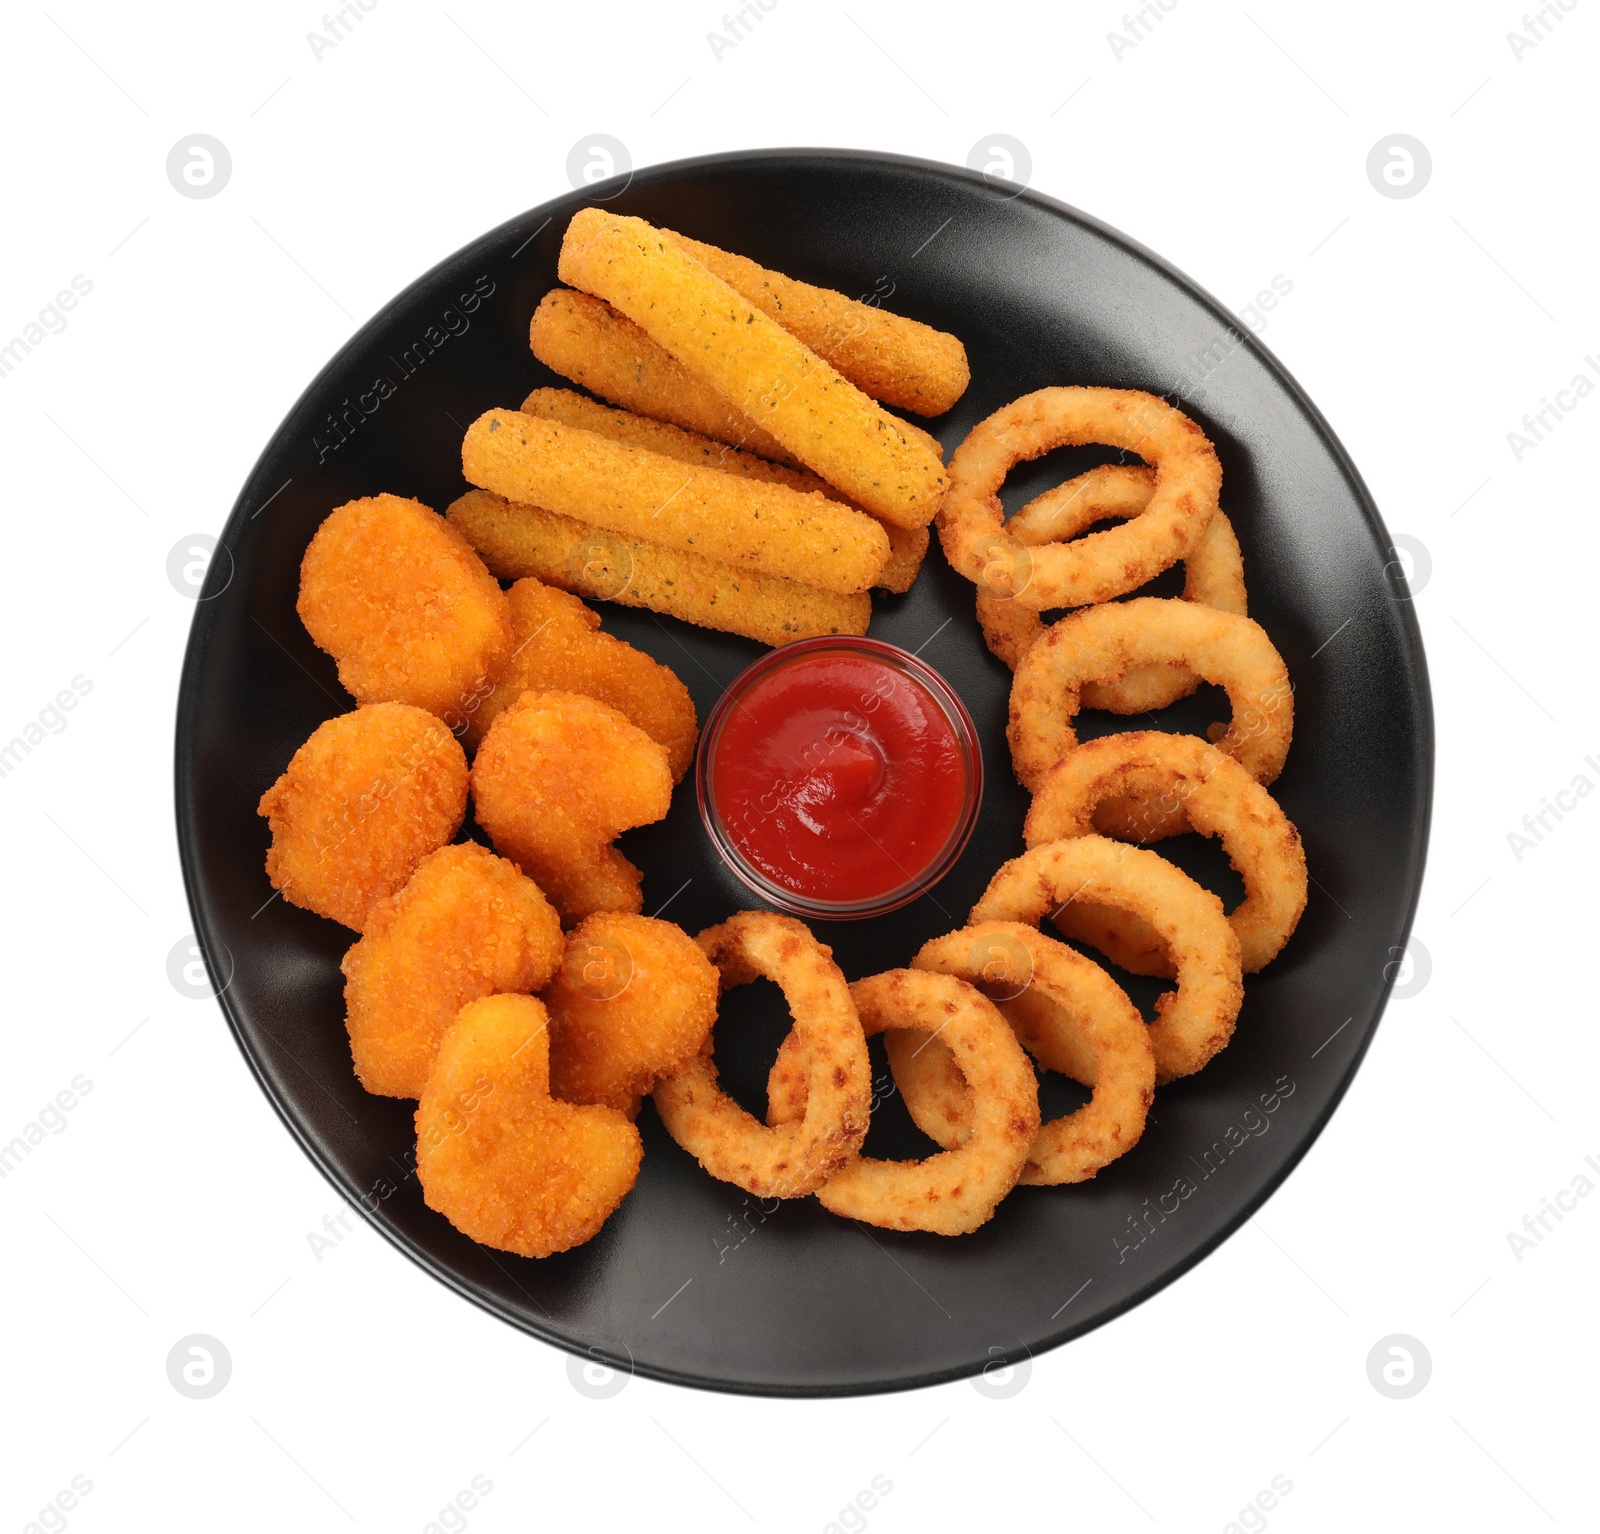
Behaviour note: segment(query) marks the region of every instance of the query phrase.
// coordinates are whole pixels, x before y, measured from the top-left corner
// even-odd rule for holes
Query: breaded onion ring
[[[1019,663],[1010,694],[1008,734],[1016,776],[1032,790],[1050,768],[1078,744],[1072,722],[1081,707],[1081,689],[1089,681],[1116,681],[1134,666],[1161,660],[1181,664],[1227,690],[1234,715],[1226,730],[1215,724],[1210,733],[1218,748],[1238,761],[1260,784],[1271,784],[1282,769],[1293,732],[1293,692],[1284,662],[1263,629],[1252,620],[1173,599],[1137,598],[1078,611],[1047,629]],[[1181,810],[1163,823],[1142,816],[1138,840],[1153,840],[1183,829]]]
[[[1069,540],[1101,520],[1128,520],[1142,513],[1155,491],[1156,473],[1147,467],[1104,465],[1071,479],[1033,500],[1007,522],[1007,530],[1027,547]],[[1244,616],[1248,612],[1241,550],[1231,522],[1219,508],[1198,543],[1184,559],[1185,577],[1183,600]],[[1152,713],[1194,693],[1201,679],[1183,667],[1161,662],[1130,668],[1117,683],[1088,682],[1082,690],[1082,706],[1122,714]],[[1045,627],[1040,614],[1011,598],[993,595],[979,586],[975,608],[987,647],[1012,670]]]
[[[719,971],[724,991],[764,975],[779,985],[788,1004],[807,1063],[807,1102],[801,1122],[767,1129],[722,1092],[708,1047],[675,1072],[657,1081],[653,1094],[659,1116],[675,1141],[696,1158],[709,1174],[758,1196],[801,1197],[814,1192],[859,1149],[870,1114],[870,1066],[861,1025],[847,985],[828,950],[797,920],[767,912],[744,912],[700,934],[697,941]]]
[[[1217,509],[1222,472],[1213,448],[1196,423],[1160,398],[1142,391],[1058,386],[1037,391],[1007,405],[974,428],[953,455],[948,470],[949,483],[936,520],[946,556],[957,571],[996,596],[1007,596],[1037,611],[1104,602],[1138,588],[1193,550]],[[1059,446],[1101,443],[1136,452],[1157,470],[1156,489],[1145,510],[1125,525],[1069,543],[1030,548],[1005,528],[999,492],[1005,477],[1019,460],[1036,458]]]
[[[922,1161],[893,1162],[857,1155],[845,1163],[817,1192],[818,1201],[833,1213],[883,1228],[962,1236],[982,1226],[1018,1180],[1040,1128],[1037,1082],[1028,1060],[1003,1016],[982,994],[959,978],[902,968],[857,981],[849,987],[867,1037],[885,1031],[889,1045],[941,1050],[947,1069],[966,1098],[966,1118],[960,1140]],[[793,1032],[785,1041],[768,1082],[768,1125],[791,1123],[805,1112],[807,1071],[802,1043]]]
[[[1032,925],[1077,899],[1134,911],[1153,926],[1174,957],[1178,988],[1157,999],[1157,1020],[1149,1027],[1158,1083],[1197,1072],[1229,1042],[1243,996],[1239,940],[1225,917],[1220,899],[1157,854],[1095,835],[1037,847],[1001,866],[973,910],[969,922],[1016,921]]]
[[[1193,831],[1219,840],[1246,887],[1246,898],[1227,918],[1240,940],[1242,972],[1256,973],[1280,952],[1295,928],[1307,902],[1307,870],[1299,834],[1270,794],[1233,759],[1193,736],[1144,730],[1109,736],[1080,745],[1054,766],[1039,783],[1025,823],[1024,834],[1028,848],[1093,834],[1095,810],[1108,799],[1122,796],[1159,821],[1180,810]],[[1160,937],[1135,912],[1108,910],[1074,901],[1056,921],[1065,935],[1088,942],[1132,973],[1171,977],[1174,969]]]
[[[476,1000],[463,1008],[443,1038],[416,1112],[417,1170],[427,1205],[476,1242],[531,1258],[562,1252],[591,1238],[634,1185],[643,1152],[638,1130],[624,1115],[608,1107],[576,1106],[549,1098],[547,1015],[541,1002],[530,996],[499,994]]]
[[[1153,1094],[1155,1065],[1150,1033],[1132,1002],[1101,967],[1064,945],[1018,922],[988,921],[926,943],[913,962],[913,967],[997,985],[1015,1003],[1021,994],[1042,997],[1050,1008],[1005,1014],[1021,1043],[1041,1062],[1054,1069],[1065,1056],[1078,1060],[1086,1053],[1091,1101],[1076,1111],[1042,1125],[1035,1136],[1019,1181],[1034,1186],[1084,1181],[1131,1148],[1141,1136]],[[971,1124],[970,1095],[952,1091],[957,1062],[944,1047],[948,1031],[919,1052],[906,1034],[891,1034],[886,1042],[892,1071],[914,1121],[941,1145],[965,1143]]]

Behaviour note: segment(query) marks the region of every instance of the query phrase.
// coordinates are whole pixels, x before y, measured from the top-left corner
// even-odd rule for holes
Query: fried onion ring
[[[1045,388],[1012,402],[976,426],[954,453],[948,469],[949,484],[936,519],[946,556],[956,570],[994,595],[1007,596],[1036,611],[1099,603],[1135,590],[1193,550],[1217,509],[1222,472],[1212,445],[1192,420],[1157,396],[1140,391],[1081,387]],[[1036,458],[1057,447],[1092,443],[1120,447],[1146,458],[1156,470],[1156,488],[1146,508],[1128,524],[1069,543],[1030,548],[1006,529],[998,490],[1017,461]]]
[[[888,1045],[903,1044],[908,1054],[939,1049],[966,1107],[961,1138],[925,1160],[901,1162],[854,1156],[817,1191],[818,1201],[833,1213],[883,1228],[962,1236],[982,1226],[1018,1180],[1040,1133],[1037,1082],[1026,1055],[995,1005],[962,978],[901,968],[858,981],[849,987],[866,1036],[886,1032]],[[788,1035],[768,1082],[768,1124],[788,1123],[803,1114],[806,1101],[804,1055],[797,1034]]]
[[[1226,730],[1218,723],[1209,730],[1213,743],[1265,785],[1277,779],[1286,758],[1293,729],[1293,691],[1284,662],[1263,629],[1251,619],[1173,599],[1137,598],[1078,611],[1047,629],[1019,663],[1010,694],[1008,734],[1016,776],[1033,790],[1047,771],[1078,744],[1072,721],[1080,709],[1082,687],[1089,681],[1116,681],[1134,666],[1161,660],[1183,665],[1227,690],[1234,715]],[[1182,808],[1162,821],[1147,813],[1136,816],[1137,832],[1099,818],[1098,826],[1148,842],[1183,830]]]
[[[988,921],[926,943],[913,962],[913,968],[985,981],[1014,994],[1004,1014],[1024,1047],[1047,1067],[1057,1068],[1064,1057],[1087,1060],[1083,1073],[1092,1089],[1091,1101],[1076,1111],[1042,1125],[1034,1138],[1019,1182],[1031,1185],[1053,1185],[1087,1180],[1134,1145],[1141,1136],[1153,1095],[1155,1064],[1150,1032],[1130,1000],[1099,965],[1020,922]],[[918,1053],[905,1034],[891,1034],[886,1042],[891,1068],[914,1122],[940,1144],[964,1143],[971,1126],[970,1095],[952,1091],[955,1061],[942,1035]],[[1041,997],[1052,1005],[1026,1014],[1014,1008],[1023,995]]]
[[[1299,834],[1272,796],[1230,757],[1192,736],[1150,730],[1106,736],[1079,746],[1049,770],[1039,784],[1024,827],[1028,848],[1093,834],[1095,809],[1109,798],[1122,797],[1159,820],[1179,808],[1193,831],[1218,839],[1246,887],[1246,898],[1227,918],[1240,940],[1242,971],[1257,973],[1282,950],[1304,911],[1307,895],[1307,868]],[[1088,942],[1132,974],[1172,977],[1172,962],[1159,935],[1138,915],[1074,901],[1060,914],[1056,923],[1067,936]]]
[[[723,991],[765,975],[780,986],[796,1023],[794,1029],[807,1062],[807,1100],[802,1120],[776,1128],[764,1127],[721,1090],[708,1045],[672,1074],[657,1080],[652,1096],[668,1133],[714,1177],[758,1196],[801,1197],[814,1192],[858,1150],[868,1126],[870,1107],[870,1065],[859,1019],[846,982],[827,949],[797,920],[767,912],[743,912],[700,934],[696,940],[719,972]]]
[[[1039,846],[1001,866],[971,913],[970,922],[1017,921],[1031,925],[1078,899],[1134,912],[1152,925],[1173,956],[1178,988],[1158,998],[1156,1021],[1149,1026],[1158,1083],[1195,1073],[1224,1047],[1231,1037],[1243,995],[1239,939],[1225,917],[1220,899],[1159,855],[1094,835]]]
[[[1028,548],[1072,539],[1100,520],[1128,520],[1144,512],[1155,490],[1156,474],[1149,467],[1105,465],[1073,478],[1032,500],[1007,522],[1007,530]],[[1231,522],[1219,508],[1198,543],[1184,559],[1185,583],[1182,600],[1244,616],[1248,612],[1241,549]],[[1162,661],[1130,668],[1117,683],[1088,682],[1082,690],[1082,706],[1122,714],[1138,714],[1156,711],[1192,694],[1201,680],[1194,672]],[[1046,626],[1039,613],[1010,598],[993,595],[979,586],[975,608],[987,648],[1013,670]]]

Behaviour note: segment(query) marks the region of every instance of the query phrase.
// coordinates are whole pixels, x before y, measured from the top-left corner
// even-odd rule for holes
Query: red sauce
[[[716,733],[707,778],[721,830],[743,858],[773,884],[807,901],[854,905],[876,901],[913,885],[952,852],[952,841],[969,828],[981,771],[946,707],[925,683],[897,664],[864,652],[873,642],[845,641],[846,648],[824,640],[821,647],[758,668],[747,685],[738,684]],[[898,659],[902,653],[884,645],[880,650]]]

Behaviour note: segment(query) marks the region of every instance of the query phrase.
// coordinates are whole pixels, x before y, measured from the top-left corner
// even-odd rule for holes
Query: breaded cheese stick
[[[698,554],[612,533],[531,505],[513,503],[485,491],[472,490],[448,507],[447,519],[463,533],[498,578],[512,580],[530,577],[582,596],[660,612],[706,628],[737,634],[774,647],[800,639],[838,634],[865,635],[872,613],[868,594],[839,595],[788,580],[740,570]]]
[[[832,290],[801,282],[744,257],[663,229],[694,258],[874,399],[926,416],[942,415],[958,401],[971,379],[964,344],[953,335]]]
[[[601,299],[560,287],[544,295],[530,322],[530,347],[537,359],[556,372],[605,399],[638,414],[673,424],[796,466],[799,462],[779,441],[733,408],[713,387],[689,371],[641,329]]]
[[[804,467],[774,436],[734,409],[720,393],[680,363],[641,328],[603,300],[569,288],[555,288],[545,295],[530,322],[530,346],[537,358],[553,370],[634,414],[674,424],[792,467]],[[900,430],[943,460],[943,445],[919,425],[895,418]]]
[[[564,238],[558,268],[561,279],[609,301],[737,408],[773,434],[795,456],[856,503],[885,520],[907,527],[925,526],[935,514],[947,482],[939,456],[905,430],[904,425],[645,220],[616,216],[590,206],[573,215]]]
[[[800,581],[843,594],[868,590],[887,561],[890,551],[885,531],[871,518],[825,497],[696,466],[573,427],[509,410],[490,410],[469,427],[462,448],[463,471],[470,484],[632,537],[639,537],[717,559],[738,567]]]
[[[672,424],[611,408],[567,389],[539,388],[529,394],[520,407],[523,413],[568,425],[702,467],[714,468],[764,482],[785,485],[799,492],[837,496],[825,482],[807,470],[790,468]],[[884,523],[890,546],[889,560],[873,584],[896,594],[909,590],[917,575],[931,539],[928,528],[905,529]]]

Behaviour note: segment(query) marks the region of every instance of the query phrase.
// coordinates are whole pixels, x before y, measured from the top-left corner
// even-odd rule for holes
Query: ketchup
[[[758,663],[732,685],[707,726],[699,777],[708,826],[736,872],[781,905],[783,893],[815,914],[864,915],[905,903],[946,871],[969,835],[981,790],[981,765],[970,720],[947,683],[913,657],[878,641],[824,639],[789,646]]]

